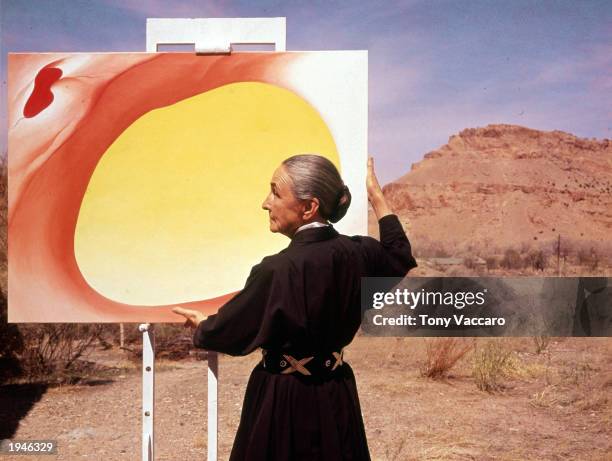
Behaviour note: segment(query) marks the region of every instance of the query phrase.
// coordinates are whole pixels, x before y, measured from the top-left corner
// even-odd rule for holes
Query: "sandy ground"
[[[505,388],[492,394],[478,390],[471,375],[472,359],[469,354],[455,367],[447,380],[435,381],[422,377],[418,370],[425,357],[425,340],[418,338],[374,338],[357,336],[344,355],[355,371],[372,459],[377,460],[612,460],[612,341],[606,338],[594,339],[567,338],[552,342],[547,352],[537,355],[531,338],[496,339],[514,351],[516,370],[503,380]],[[23,417],[12,422],[16,431],[10,439],[58,439],[58,455],[41,458],[64,460],[84,459],[129,460],[140,459],[141,442],[140,435],[141,376],[138,367],[131,364],[120,350],[94,352],[93,359],[119,367],[111,379],[101,379],[94,385],[65,386],[45,389],[30,403],[19,406],[24,394],[15,388],[0,389],[0,424],[6,424],[14,406],[21,408]],[[206,362],[194,360],[159,362],[156,371],[156,460],[182,460],[205,459],[207,441],[206,403],[207,399]],[[260,358],[258,353],[245,357],[220,356],[219,429],[219,460],[228,458],[239,419],[244,391],[250,370]],[[33,457],[0,455],[0,460],[25,460]]]

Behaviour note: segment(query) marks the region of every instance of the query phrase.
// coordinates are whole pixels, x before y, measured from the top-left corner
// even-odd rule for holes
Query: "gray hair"
[[[323,218],[333,223],[338,222],[345,214],[351,202],[351,195],[349,189],[344,183],[337,169],[330,160],[322,156],[314,154],[303,154],[290,157],[282,163],[291,179],[292,185],[292,191],[297,199],[308,199],[317,198],[319,202],[319,212]]]

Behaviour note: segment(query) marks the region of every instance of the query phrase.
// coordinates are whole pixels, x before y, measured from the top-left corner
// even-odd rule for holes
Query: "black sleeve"
[[[265,258],[261,263],[253,267],[244,288],[218,310],[216,314],[211,315],[199,324],[194,333],[193,338],[194,345],[199,348],[225,353],[231,355],[246,355],[262,345],[278,325],[282,313],[277,305],[277,298],[274,294],[275,275],[278,271],[274,264]]]
[[[380,237],[380,243],[372,238],[368,238],[364,239],[368,253],[368,276],[375,277],[404,277],[408,271],[417,266],[416,261],[412,254],[410,243],[397,216],[393,214],[382,217],[379,221]]]

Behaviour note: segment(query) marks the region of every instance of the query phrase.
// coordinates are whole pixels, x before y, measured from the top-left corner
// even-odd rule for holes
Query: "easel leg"
[[[143,334],[143,348],[142,352],[143,362],[143,392],[142,409],[143,413],[142,418],[142,461],[153,461],[154,457],[154,338],[153,325],[147,324],[140,324],[139,329]]]
[[[218,369],[218,352],[207,351],[208,373],[208,454],[207,461],[217,461],[217,432],[218,426],[217,399]]]

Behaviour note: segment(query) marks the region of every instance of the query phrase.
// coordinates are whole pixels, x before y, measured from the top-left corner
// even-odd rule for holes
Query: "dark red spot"
[[[36,77],[33,91],[25,105],[23,112],[23,114],[26,118],[30,118],[36,116],[51,104],[54,99],[53,93],[51,92],[50,88],[52,84],[59,80],[62,75],[62,70],[54,67],[45,67],[39,71]]]

